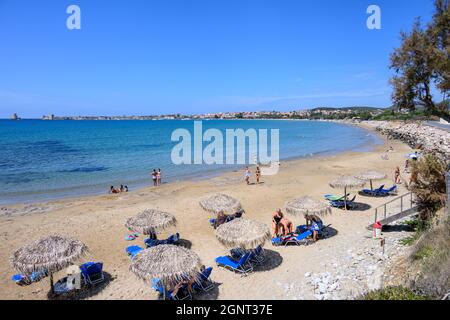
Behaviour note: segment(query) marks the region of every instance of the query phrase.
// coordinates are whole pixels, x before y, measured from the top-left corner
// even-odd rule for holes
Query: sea
[[[230,170],[242,170],[246,164],[175,164],[171,155],[174,148],[181,140],[172,141],[172,134],[178,130],[192,134],[192,150],[194,150],[194,120],[104,121],[86,121],[0,120],[0,204],[10,204],[27,203],[88,195],[106,194],[111,186],[125,185],[132,191],[152,184],[151,173],[152,169],[161,169],[163,183],[172,183],[188,179],[206,179]],[[336,154],[347,151],[368,151],[376,145],[382,143],[376,135],[359,127],[334,122],[299,120],[209,120],[200,122],[204,133],[207,129],[217,129],[226,141],[226,131],[239,129],[246,130],[253,129],[257,132],[266,129],[269,137],[267,150],[271,150],[271,131],[279,130],[279,159],[283,160]],[[249,154],[250,147],[246,143],[246,162],[255,161],[254,155]],[[211,142],[200,140],[202,150]]]

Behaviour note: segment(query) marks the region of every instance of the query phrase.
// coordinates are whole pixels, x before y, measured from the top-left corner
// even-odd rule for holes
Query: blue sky
[[[288,110],[324,106],[342,106],[365,105],[380,107],[389,106],[391,90],[387,82],[392,72],[388,69],[390,51],[399,44],[399,31],[410,30],[414,17],[421,16],[424,22],[429,21],[433,8],[433,0],[347,0],[343,1],[259,0],[116,0],[42,0],[38,1],[0,0],[0,118],[9,117],[14,111],[23,117],[39,117],[44,114],[71,115],[100,115],[190,113],[257,110]],[[366,8],[372,4],[380,5],[382,13],[382,30],[369,30],[366,26]],[[67,8],[71,3],[81,7],[81,30],[68,30],[66,26]]]

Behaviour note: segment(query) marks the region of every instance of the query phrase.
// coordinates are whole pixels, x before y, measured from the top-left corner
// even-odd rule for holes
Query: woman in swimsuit
[[[155,169],[154,168],[152,173],[151,173],[154,187],[155,186],[157,186],[157,173]]]
[[[293,225],[291,221],[285,217],[283,216],[284,217],[280,220],[280,224],[282,231],[283,236],[287,236],[292,234],[293,232]]]
[[[272,216],[272,229],[273,237],[277,237],[279,235],[280,231],[280,223],[282,219],[284,216],[280,208],[277,211],[276,210]]]
[[[160,186],[161,184],[161,169],[158,169],[157,176],[156,174],[157,180],[157,185]]]
[[[259,166],[258,167],[257,165],[255,174],[256,176],[256,183],[259,184],[260,182],[261,172]]]

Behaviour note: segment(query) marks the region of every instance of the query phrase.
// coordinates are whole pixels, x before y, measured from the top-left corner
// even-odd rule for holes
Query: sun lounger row
[[[204,269],[198,276],[192,286],[193,292],[189,292],[189,284],[184,284],[174,296],[173,291],[166,290],[160,280],[161,279],[156,278],[152,279],[152,288],[156,291],[162,295],[167,299],[172,300],[181,300],[192,299],[192,293],[198,292],[207,292],[213,288],[214,284],[210,278],[213,268],[209,267]]]
[[[93,286],[100,283],[104,281],[103,264],[102,262],[88,262],[79,266],[81,275],[85,285]],[[32,283],[40,280],[48,275],[46,271],[37,271],[39,272],[34,272],[29,276],[18,274],[14,275],[11,279],[19,285],[28,285]],[[55,293],[64,293],[73,290],[72,287],[67,285],[67,277],[66,277],[55,283],[54,288]]]
[[[147,238],[144,242],[147,248],[153,247],[158,245],[169,244],[177,245],[180,239],[180,235],[181,234],[177,233],[173,235],[171,235],[168,239],[162,240]]]
[[[395,186],[395,185],[388,189],[384,189],[384,185],[383,185],[378,188],[373,190],[368,189],[364,189],[359,192],[362,196],[363,195],[378,197],[388,196],[391,195],[396,194],[397,190],[397,186]]]
[[[221,256],[215,259],[217,265],[242,274],[245,275],[253,271],[254,267],[259,264],[265,261],[263,247],[259,246],[254,250],[249,251],[240,249],[232,249],[230,252],[230,256]]]
[[[176,233],[165,240],[151,239],[150,238],[145,240],[144,242],[147,248],[153,247],[158,245],[167,244],[171,244],[175,245],[179,243],[180,237],[179,233]],[[145,249],[137,245],[131,245],[133,246],[129,246],[125,249],[127,254],[130,258],[134,258],[137,254],[143,250]]]
[[[39,272],[34,272],[30,275],[18,274],[13,275],[11,279],[13,281],[17,284],[22,286],[25,285],[30,285],[31,283],[40,281],[42,279],[47,276],[47,272],[43,271],[37,271]]]
[[[303,245],[308,245],[311,241],[310,237],[314,236],[313,235],[313,230],[310,225],[309,227],[305,225],[301,225],[297,227],[295,233],[298,235],[291,235],[284,237],[278,237],[272,238],[272,243],[274,246]],[[331,224],[326,226],[325,227],[322,223],[318,223],[318,230],[316,230],[320,239],[323,237],[323,231],[327,228],[331,226]]]

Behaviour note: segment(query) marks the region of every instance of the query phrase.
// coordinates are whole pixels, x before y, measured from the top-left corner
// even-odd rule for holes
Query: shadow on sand
[[[51,293],[50,290],[47,294],[47,298],[50,300],[81,300],[86,299],[92,297],[96,295],[106,288],[114,279],[110,274],[104,271],[104,281],[94,286],[83,285],[82,289],[73,291],[66,293],[56,295]]]
[[[262,263],[255,265],[254,270],[254,272],[260,272],[269,271],[274,269],[280,266],[283,261],[283,257],[277,252],[269,249],[264,249],[264,253],[265,259]]]

